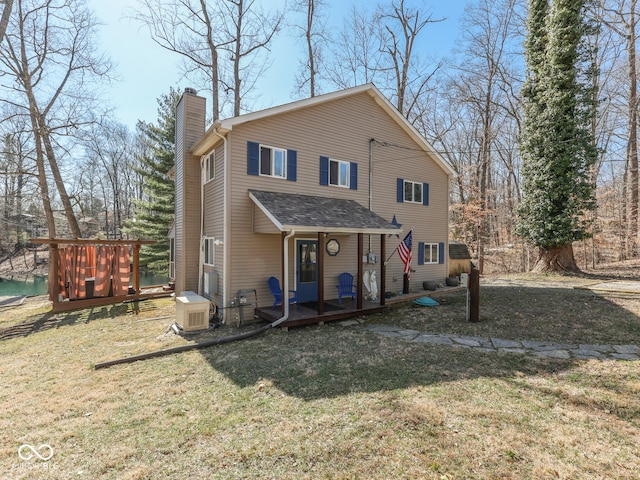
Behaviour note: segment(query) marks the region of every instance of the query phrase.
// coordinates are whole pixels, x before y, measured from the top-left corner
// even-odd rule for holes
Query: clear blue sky
[[[99,32],[102,47],[115,64],[115,73],[120,79],[107,88],[107,96],[116,109],[115,116],[133,129],[138,119],[154,123],[157,118],[157,99],[168,92],[171,85],[181,91],[190,85],[188,81],[180,78],[178,55],[169,53],[154,43],[145,28],[124,17],[125,10],[137,4],[135,0],[89,0],[89,4],[102,24]],[[289,102],[292,98],[294,74],[281,75],[277,72],[293,72],[303,54],[299,40],[293,39],[286,29],[282,29],[273,46],[271,53],[273,62],[263,81],[257,85],[259,98],[255,105],[256,110]],[[445,21],[427,26],[422,44],[420,55],[440,57],[449,54],[459,31],[459,21],[467,0],[427,0],[427,4],[435,18],[448,17]],[[328,0],[332,13],[331,20],[341,25],[343,15],[354,2],[341,0]],[[262,0],[263,4],[282,8],[285,0]],[[371,0],[355,0],[356,4],[369,5]]]

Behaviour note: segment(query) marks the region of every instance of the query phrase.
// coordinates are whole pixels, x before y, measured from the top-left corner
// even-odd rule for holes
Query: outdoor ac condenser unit
[[[180,294],[176,299],[176,320],[182,327],[185,332],[209,329],[209,300],[192,292],[188,291]]]

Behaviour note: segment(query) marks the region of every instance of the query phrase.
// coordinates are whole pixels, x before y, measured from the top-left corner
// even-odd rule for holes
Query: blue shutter
[[[404,201],[404,180],[398,177],[397,182],[397,202],[399,203],[403,203]]]
[[[293,150],[287,150],[287,180],[292,181],[297,181],[297,151]]]
[[[423,183],[423,205],[429,205],[429,184],[427,183]]]
[[[419,242],[418,245],[418,265],[424,265],[425,261],[425,246],[424,242]]]
[[[247,173],[250,175],[259,175],[260,157],[260,150],[259,143],[252,142],[248,141],[247,144]]]
[[[320,159],[320,185],[328,185],[329,181],[329,158],[327,157],[321,156]]]
[[[357,163],[353,162],[350,162],[350,189],[355,190],[357,190],[357,182],[358,174]]]
[[[439,258],[438,263],[440,264],[444,264],[445,262],[445,246],[444,242],[440,242],[438,245],[439,253]]]

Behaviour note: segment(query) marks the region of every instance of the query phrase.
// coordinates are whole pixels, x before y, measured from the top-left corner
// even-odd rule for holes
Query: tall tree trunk
[[[210,52],[211,58],[212,102],[212,109],[213,121],[218,120],[220,116],[219,93],[219,80],[218,55],[217,46],[214,41],[213,34],[213,28],[212,23],[209,17],[209,13],[207,7],[206,0],[199,0],[207,31],[206,41]]]
[[[315,2],[312,0],[308,3],[306,36],[308,54],[309,68],[310,93],[310,97],[315,97],[315,58],[313,50],[312,37],[312,32],[315,9]]]
[[[240,116],[241,98],[241,89],[240,66],[240,61],[242,54],[242,26],[244,15],[244,4],[243,0],[238,0],[237,6],[238,12],[236,27],[235,52],[233,62],[234,88],[234,116]]]
[[[629,136],[628,140],[627,153],[629,159],[630,187],[630,193],[629,238],[631,250],[631,256],[635,257],[638,252],[638,220],[639,194],[638,189],[639,185],[637,123],[638,119],[637,111],[638,109],[637,84],[636,51],[635,41],[636,43],[636,23],[635,16],[636,0],[632,0],[631,5],[628,27],[627,42],[629,90],[628,113]]]
[[[44,145],[46,154],[51,171],[53,175],[57,190],[61,200],[66,218],[73,238],[81,238],[82,235],[76,218],[59,169],[54,151],[51,142],[48,129],[44,123],[44,119],[40,116],[40,121],[42,124],[39,131]]]
[[[13,0],[4,0],[4,5],[1,18],[0,16],[0,44],[2,41],[5,33],[8,26],[9,19],[12,8]]]
[[[539,255],[535,266],[532,271],[537,273],[548,272],[576,272],[580,271],[575,260],[572,243],[561,246],[556,246],[548,248],[539,247]]]

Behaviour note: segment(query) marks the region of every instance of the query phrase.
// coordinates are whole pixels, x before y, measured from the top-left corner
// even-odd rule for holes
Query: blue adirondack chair
[[[341,305],[343,296],[352,298],[357,300],[357,286],[353,284],[353,275],[349,273],[345,272],[339,275],[338,278],[339,284],[336,286],[338,290],[338,301]]]
[[[268,279],[268,285],[271,293],[274,297],[274,302],[272,306],[272,311],[277,306],[282,304],[282,290],[279,281],[276,277],[273,276]],[[289,297],[289,303],[296,303],[299,309],[296,290],[289,290],[289,293],[294,295]]]

